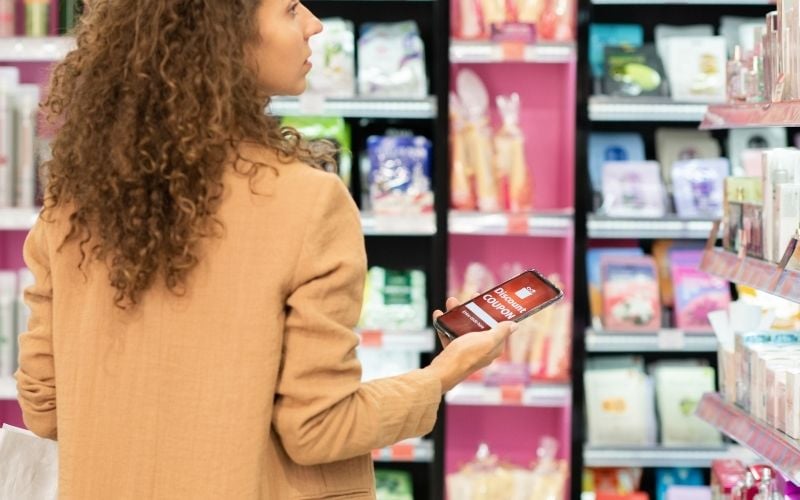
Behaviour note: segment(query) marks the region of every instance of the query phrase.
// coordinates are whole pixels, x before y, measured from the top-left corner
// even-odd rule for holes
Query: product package
[[[727,155],[731,162],[731,170],[733,175],[746,175],[750,176],[756,174],[749,172],[745,172],[745,159],[743,156],[747,150],[762,150],[778,148],[785,148],[788,144],[787,131],[785,128],[773,127],[768,128],[749,128],[733,129],[728,132]],[[760,153],[757,158],[760,163]]]
[[[353,23],[339,18],[322,19],[323,32],[310,38],[309,43],[312,53],[311,59],[312,68],[307,77],[308,81],[308,91],[330,97],[351,97],[355,95],[356,82],[355,73],[355,33]]]
[[[789,214],[781,214],[776,201],[778,194],[778,185],[791,184],[800,184],[800,151],[789,149],[774,149],[765,151],[762,155],[764,165],[763,190],[764,203],[763,210],[765,221],[771,221],[763,225],[763,244],[764,258],[769,261],[776,262],[780,260],[785,249],[779,245],[781,239],[777,225],[782,217],[789,217]]]
[[[613,133],[591,132],[588,139],[589,173],[593,191],[597,193],[601,192],[602,170],[604,162],[633,161],[640,162],[646,160],[643,140],[641,135],[637,133]]]
[[[670,254],[672,280],[674,293],[675,326],[687,332],[699,331],[704,332],[711,332],[711,326],[708,319],[708,312],[727,309],[730,302],[730,292],[728,282],[707,274],[698,269],[704,252],[697,250],[673,250]]]
[[[451,91],[449,95],[449,141],[451,162],[450,177],[450,196],[451,208],[464,211],[472,211],[477,209],[477,203],[475,189],[475,174],[468,159],[467,144],[465,137],[467,113],[457,94]]]
[[[15,326],[16,314],[15,309],[17,293],[17,273],[9,271],[0,271],[0,378],[11,378],[16,370],[17,364],[17,338],[18,332]]]
[[[532,201],[532,187],[524,147],[524,136],[519,126],[520,101],[518,93],[514,93],[509,96],[497,96],[496,103],[502,119],[502,126],[494,136],[494,163],[499,183],[501,206],[504,210],[516,213],[525,212],[531,209]]]
[[[426,278],[424,272],[417,270],[391,270],[373,266],[368,272],[365,290],[364,301],[360,326],[366,329],[377,329],[413,331],[423,330],[426,326],[428,313],[426,294]]]
[[[723,234],[723,247],[732,252],[738,252],[741,247],[741,239],[745,236],[743,231],[747,231],[747,245],[748,253],[760,258],[763,253],[763,236],[758,236],[763,230],[760,218],[755,218],[755,212],[763,211],[764,198],[761,178],[749,177],[729,177],[724,180],[725,197],[723,207],[723,219],[725,223],[725,230]],[[745,211],[750,215],[748,227],[745,227]]]
[[[585,468],[583,478],[583,491],[598,494],[607,493],[625,495],[633,493],[639,489],[641,484],[642,472],[642,468]]]
[[[601,259],[601,264],[603,271],[603,324],[606,329],[614,331],[639,331],[652,332],[661,328],[661,307],[657,272],[653,258],[648,256],[634,257],[612,257],[608,256]]]
[[[704,475],[702,469],[687,468],[660,468],[656,470],[656,500],[667,500],[667,494],[670,489],[675,486],[701,486],[705,484]]]
[[[661,166],[663,179],[668,190],[672,191],[672,174],[673,166],[676,162],[697,159],[712,159],[721,157],[721,150],[718,142],[711,136],[710,132],[687,129],[680,129],[658,128],[655,135],[656,151],[656,157]]]
[[[40,97],[41,92],[39,86],[26,84],[18,87],[16,91],[14,101],[15,115],[15,141],[14,204],[18,207],[32,208],[36,205],[37,191],[37,121]]]
[[[295,117],[285,117],[281,120],[283,126],[295,128],[307,139],[311,141],[323,140],[332,141],[337,148],[336,165],[324,165],[327,171],[337,173],[347,186],[351,186],[352,166],[352,156],[351,133],[350,127],[344,119],[339,117],[316,117],[299,116]]]
[[[726,77],[727,51],[724,37],[674,37],[666,40],[665,56],[664,63],[669,79],[672,98],[675,100],[691,102],[726,102]]]
[[[599,331],[603,330],[602,320],[603,308],[603,299],[602,286],[603,284],[601,263],[603,258],[610,257],[643,256],[643,251],[637,247],[626,247],[624,248],[592,248],[588,250],[586,256],[587,276],[589,295],[590,310],[592,321],[592,327]]]
[[[414,500],[413,491],[413,480],[410,471],[393,470],[379,469],[375,471],[376,489],[376,500]]]
[[[660,165],[656,162],[647,161],[643,162],[607,162],[603,164],[602,182],[603,212],[609,216],[628,217],[662,217],[666,212],[665,202],[666,194],[660,176]]]
[[[727,159],[723,158],[715,159],[697,159],[675,162],[672,168],[672,188],[676,212],[680,217],[693,218],[700,217],[719,218],[723,215],[724,179],[729,175],[729,164]]]
[[[0,67],[0,207],[13,207],[15,189],[14,184],[15,175],[14,148],[14,97],[19,87],[20,77],[19,69],[15,67]]]
[[[655,47],[651,44],[646,44],[640,47],[605,47],[605,60],[606,68],[603,81],[603,90],[605,94],[613,96],[631,97],[644,96],[666,96],[668,92],[666,75],[661,62],[656,53]]]
[[[593,77],[597,79],[602,78],[605,72],[605,51],[606,47],[629,47],[634,48],[642,46],[644,41],[643,28],[641,25],[633,24],[604,24],[592,23],[589,27],[589,61],[591,68]]]
[[[655,414],[653,406],[653,390],[651,380],[640,370],[629,368],[625,369],[588,369],[584,372],[586,407],[588,422],[588,444],[596,446],[646,445],[655,443]]]
[[[720,445],[722,441],[721,436],[717,430],[695,416],[696,407],[704,393],[715,391],[715,373],[712,367],[694,366],[681,366],[659,365],[654,370],[658,408],[660,419],[661,441],[664,445],[686,445],[690,446],[705,445]]]
[[[367,141],[370,163],[370,173],[369,177],[371,206],[375,213],[386,214],[406,214],[431,212],[433,208],[433,193],[431,189],[430,169],[432,156],[431,141],[422,136],[370,136]]]
[[[712,462],[711,473],[711,481],[712,495],[714,499],[725,498],[730,498],[734,488],[738,482],[744,475],[746,470],[741,461],[730,459],[719,459]]]
[[[408,98],[424,98],[427,94],[428,83],[425,65],[424,43],[420,37],[417,24],[411,20],[406,22],[367,24],[361,26],[358,44],[358,78],[359,94],[363,96]]]

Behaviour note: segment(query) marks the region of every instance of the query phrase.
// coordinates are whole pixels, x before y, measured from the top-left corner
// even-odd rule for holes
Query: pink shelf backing
[[[571,418],[569,407],[561,409],[548,408],[459,406],[448,406],[446,410],[445,443],[445,470],[447,474],[458,471],[462,465],[473,459],[480,443],[488,443],[491,451],[506,461],[522,466],[529,466],[536,458],[536,450],[542,437],[550,436],[559,440],[559,458],[569,459],[569,453],[571,434],[570,422]]]
[[[733,439],[762,457],[795,483],[800,483],[800,443],[777,431],[751,416],[731,403],[725,402],[719,394],[711,393],[704,395],[696,411],[697,416],[715,427]]]
[[[565,286],[565,296],[570,299],[573,270],[573,238],[533,238],[525,236],[503,236],[449,235],[449,266],[448,273],[451,283],[449,289],[455,289],[461,286],[466,268],[471,262],[479,262],[489,267],[499,282],[510,277],[501,274],[503,266],[510,263],[518,262],[527,268],[534,268],[547,275],[558,272]]]
[[[773,126],[790,127],[800,126],[800,101],[757,104],[734,104],[710,105],[701,124],[702,129],[716,129]]]
[[[514,63],[498,65],[475,64],[451,65],[451,81],[455,81],[458,68],[467,67],[476,72],[486,85],[490,98],[492,111],[491,116],[494,131],[499,126],[500,120],[494,100],[498,94],[507,95],[517,91],[521,101],[520,126],[526,138],[525,152],[533,184],[533,205],[535,210],[565,209],[574,207],[575,77],[576,64],[572,63],[554,65]]]
[[[17,402],[13,400],[0,400],[0,427],[5,423],[18,427],[25,428],[22,419],[21,411]]]

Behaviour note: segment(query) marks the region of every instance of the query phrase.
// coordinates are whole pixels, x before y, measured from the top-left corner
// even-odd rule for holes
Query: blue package
[[[412,205],[420,201],[427,207],[430,202],[430,178],[432,147],[431,141],[424,137],[418,136],[370,136],[367,140],[367,145],[370,164],[369,180],[370,188],[370,197],[373,203],[382,199],[392,203],[392,199],[398,202],[398,197],[405,197]]]
[[[702,470],[694,468],[660,468],[656,470],[656,500],[666,500],[668,489],[672,486],[703,486],[705,483]]]
[[[641,47],[644,42],[643,26],[635,24],[600,24],[594,23],[589,25],[589,60],[593,76],[596,78],[602,78],[605,71],[605,47],[612,46]]]
[[[589,134],[589,173],[593,191],[600,192],[602,183],[602,167],[605,162],[632,161],[645,161],[645,151],[644,142],[641,135],[636,133],[604,133],[594,132]]]

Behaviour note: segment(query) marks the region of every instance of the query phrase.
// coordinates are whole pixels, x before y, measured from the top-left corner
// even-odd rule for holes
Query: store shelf
[[[576,58],[576,51],[575,44],[536,44],[500,43],[484,41],[470,41],[450,40],[450,63],[491,63],[514,62],[539,63],[566,63],[572,61]]]
[[[775,1],[765,0],[592,0],[592,5],[629,5],[634,6],[657,5],[696,5],[700,6],[707,5],[723,6],[770,5],[775,5]]]
[[[379,215],[363,212],[361,214],[362,229],[365,235],[372,236],[430,236],[436,234],[436,224],[434,214],[432,213],[405,215]]]
[[[0,208],[0,231],[29,230],[33,227],[40,213],[40,208]]]
[[[714,105],[709,106],[701,124],[702,129],[723,129],[774,126],[783,127],[800,127],[800,101],[787,102],[760,104]]]
[[[584,467],[641,467],[645,468],[668,467],[687,467],[708,468],[714,460],[729,458],[745,458],[748,462],[750,458],[750,453],[738,446],[704,447],[668,447],[660,446],[638,447],[606,447],[584,446]]]
[[[588,214],[587,219],[588,234],[590,238],[607,239],[707,239],[715,221],[709,219],[683,219],[673,215],[657,218],[619,218],[593,214]]]
[[[663,329],[656,332],[644,332],[640,333],[597,331],[587,328],[585,342],[587,352],[610,352],[633,353],[656,352],[716,352],[718,344],[715,335],[708,333],[693,333],[675,329]]]
[[[75,48],[75,38],[65,36],[63,37],[20,37],[0,38],[0,61],[5,62],[52,62],[59,61],[65,57],[67,53]]]
[[[721,248],[716,247],[705,251],[701,262],[700,269],[708,273],[729,281],[769,293],[796,302],[800,302],[800,271],[781,268],[778,264],[768,262],[748,257],[740,257],[736,254],[728,252]]]
[[[704,395],[696,411],[697,416],[768,461],[777,469],[796,483],[800,483],[800,441],[795,440],[754,418],[741,409],[730,403],[724,401],[720,395],[715,393],[709,393]]]
[[[571,237],[573,233],[574,219],[572,212],[548,212],[524,214],[490,213],[450,211],[448,229],[451,234],[498,235],[524,235],[546,237]]]
[[[0,400],[14,400],[17,398],[17,394],[16,383],[14,379],[9,377],[0,378]]]
[[[486,386],[480,383],[470,382],[464,382],[454,388],[446,394],[446,400],[448,404],[466,406],[516,406],[561,408],[569,406],[571,402],[571,386],[564,384],[538,384],[525,387],[521,386],[493,387]]]
[[[372,454],[373,460],[383,462],[409,462],[428,463],[433,462],[434,454],[433,442],[427,440],[420,440],[416,442],[404,443],[399,443],[383,449],[373,450]]]
[[[337,98],[316,98],[312,96],[305,96],[300,98],[278,97],[272,99],[269,110],[276,115],[299,115],[336,116],[356,118],[393,118],[416,119],[430,119],[437,117],[437,105],[435,96],[421,99],[396,99],[360,98],[343,99]]]
[[[365,348],[375,348],[391,350],[402,350],[420,352],[432,352],[435,348],[435,341],[436,337],[432,329],[416,331],[381,330],[373,329],[362,329],[358,331],[360,338],[360,347]]]
[[[675,102],[667,98],[624,98],[605,96],[590,96],[588,105],[590,121],[602,121],[625,122],[629,121],[644,122],[698,122],[702,120],[708,106],[707,104]]]

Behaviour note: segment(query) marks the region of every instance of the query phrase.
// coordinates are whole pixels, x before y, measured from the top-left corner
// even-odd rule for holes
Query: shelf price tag
[[[520,235],[527,235],[529,232],[529,225],[528,214],[522,213],[509,213],[507,216],[507,231],[509,234]]]
[[[524,385],[510,385],[506,386],[501,386],[500,390],[501,400],[501,404],[506,405],[521,405],[523,397],[524,389]]]
[[[679,351],[685,349],[685,334],[683,330],[671,329],[663,329],[658,332],[658,345],[659,349],[667,351]]]
[[[374,460],[380,460],[382,456],[382,450],[380,449],[373,449],[371,453],[373,461]]]
[[[526,43],[519,41],[503,41],[501,44],[502,56],[504,61],[520,61],[524,60]]]
[[[411,444],[398,443],[392,446],[391,449],[391,456],[394,461],[412,461],[415,456],[415,446]]]
[[[383,330],[372,329],[370,330],[363,330],[361,333],[361,347],[380,348],[383,346]]]

